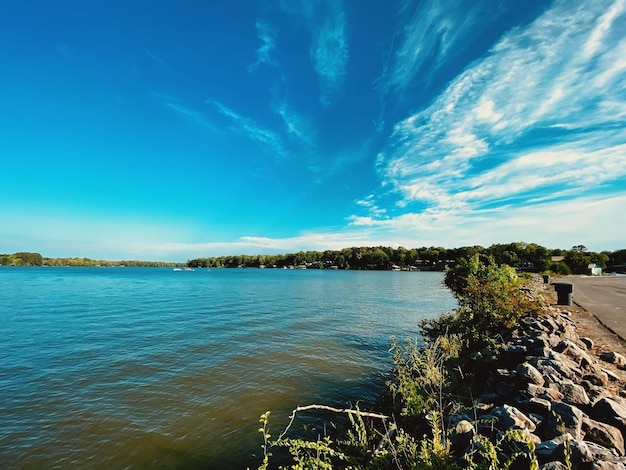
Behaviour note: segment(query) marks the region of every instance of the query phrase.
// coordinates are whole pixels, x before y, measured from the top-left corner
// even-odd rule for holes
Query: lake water
[[[433,317],[456,307],[456,301],[442,283],[442,273],[374,272],[301,270],[221,269],[176,272],[167,268],[32,268],[0,267],[0,466],[11,469],[44,468],[257,468],[261,441],[258,418],[264,411],[271,410],[271,428],[275,437],[284,427],[293,408],[313,403],[345,406],[357,401],[372,402],[384,386],[384,374],[390,370],[390,336],[415,337],[419,320]]]

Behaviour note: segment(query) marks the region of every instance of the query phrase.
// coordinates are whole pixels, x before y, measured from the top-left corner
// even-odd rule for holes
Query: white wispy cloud
[[[380,80],[384,95],[391,91],[400,93],[417,79],[427,81],[447,62],[452,60],[472,44],[472,39],[480,36],[505,10],[505,6],[500,2],[465,0],[452,4],[435,0],[425,0],[417,2],[410,0],[402,2],[398,15],[400,24],[394,44],[399,44],[388,56],[384,64],[383,75]]]
[[[193,123],[210,131],[215,131],[216,129],[214,123],[212,122],[204,115],[202,113],[180,104],[175,98],[167,95],[157,93],[153,93],[153,96],[164,106],[174,111],[178,114],[189,120]]]
[[[319,145],[317,128],[314,121],[306,115],[296,112],[286,99],[276,99],[272,105],[272,110],[282,118],[285,132],[290,139],[289,143],[293,144],[292,153],[297,154],[299,161],[310,174],[311,180],[317,184],[321,184],[353,167],[360,165],[370,155],[370,141],[366,140],[345,148],[338,149],[331,152],[321,150]]]
[[[309,250],[322,251],[332,249],[339,250],[347,247],[368,245],[375,246],[390,244],[389,240],[372,236],[368,230],[353,230],[303,233],[290,237],[277,238],[260,236],[244,236],[231,241],[226,241],[199,243],[171,243],[155,244],[144,247],[144,251],[156,253],[169,253],[169,259],[185,259],[210,256],[231,255],[235,253],[255,254],[285,253]],[[392,246],[398,244],[391,242]]]
[[[615,179],[626,176],[626,144],[596,150],[578,151],[576,145],[569,144],[553,148],[526,153],[490,170],[469,179],[465,185],[467,189],[457,195],[468,202],[477,201],[481,202],[496,200],[501,201],[521,195],[532,194],[530,202],[538,198],[538,194],[544,193],[539,199],[561,196],[564,189],[571,189],[578,193],[586,192],[586,188],[596,188]]]
[[[341,0],[324,0],[316,2],[311,2],[307,0],[302,0],[298,2],[281,2],[282,8],[286,12],[304,17],[311,36],[310,56],[313,68],[317,74],[320,88],[320,102],[325,108],[333,105],[335,99],[342,93],[347,74],[347,68],[349,57],[349,48],[347,38],[347,21],[345,11]]]
[[[553,201],[533,206],[505,206],[468,213],[463,211],[443,211],[429,210],[422,213],[408,213],[392,219],[377,219],[369,217],[353,217],[347,227],[300,233],[290,237],[270,237],[254,235],[244,236],[233,240],[215,241],[203,243],[156,243],[142,247],[142,252],[154,253],[154,259],[186,259],[208,256],[231,255],[235,253],[255,254],[296,252],[302,250],[316,250],[341,249],[353,246],[402,246],[409,247],[432,246],[456,247],[477,244],[487,246],[497,243],[516,241],[534,242],[550,248],[567,248],[582,243],[592,250],[597,251],[623,248],[623,232],[620,228],[626,225],[626,195],[609,197],[576,198],[564,201]]]
[[[582,243],[592,250],[619,249],[623,246],[623,227],[626,223],[626,213],[623,209],[626,203],[626,195],[571,198],[561,201],[551,201],[529,206],[501,206],[496,208],[471,211],[457,210],[439,211],[435,209],[429,209],[420,213],[406,213],[396,217],[384,219],[367,216],[353,216],[349,224],[356,230],[365,230],[372,241],[383,236],[403,246],[437,246],[454,247],[476,244],[487,246],[496,243],[515,241],[535,242],[550,248],[567,248]],[[594,240],[594,246],[589,245],[588,240]]]
[[[241,115],[216,100],[205,100],[206,103],[214,106],[221,115],[229,119],[233,125],[231,129],[264,147],[268,152],[279,158],[287,158],[289,154],[283,143],[283,139],[274,131],[258,124],[252,119]]]
[[[554,6],[526,27],[512,30],[495,45],[487,56],[473,64],[457,77],[429,107],[397,124],[389,146],[379,159],[379,167],[385,183],[401,193],[400,208],[418,200],[437,211],[471,210],[502,200],[532,201],[527,194],[540,192],[540,200],[562,189],[588,193],[595,187],[626,176],[626,90],[626,40],[622,37],[626,23],[626,1],[618,0],[607,6],[605,2],[555,2]]]
[[[321,229],[314,232],[303,232],[287,237],[269,237],[257,234],[209,241],[197,241],[197,234],[187,232],[178,225],[112,220],[108,222],[72,214],[60,217],[42,214],[35,219],[23,213],[13,215],[7,210],[9,225],[0,229],[0,240],[27,251],[36,247],[45,257],[84,256],[97,259],[147,259],[175,261],[179,262],[199,257],[244,254],[284,253],[311,250],[341,249],[353,246],[443,246],[447,247],[464,246],[469,243],[487,246],[505,241],[520,241],[535,242],[550,248],[567,248],[582,243],[594,251],[623,248],[623,232],[622,227],[626,226],[626,195],[610,197],[594,197],[552,202],[530,207],[504,207],[473,212],[438,212],[430,210],[420,214],[410,213],[396,218],[383,220],[366,217],[354,218],[347,227],[335,229]],[[28,228],[29,237],[25,237],[23,227]],[[22,227],[19,232],[14,227]]]
[[[387,147],[378,157],[377,166],[382,177],[386,197],[391,189],[399,196],[395,207],[382,214],[378,209],[380,196],[373,194],[356,203],[362,209],[348,219],[351,228],[368,230],[371,236],[384,233],[406,246],[425,245],[462,246],[471,241],[485,246],[513,239],[537,242],[550,247],[568,247],[592,239],[598,244],[597,249],[618,248],[623,244],[623,227],[626,223],[626,186],[626,40],[623,35],[626,25],[626,0],[611,2],[557,2],[533,23],[510,31],[480,60],[475,62],[449,84],[430,106],[398,123]]]
[[[315,39],[311,53],[315,69],[319,77],[320,83],[320,98],[322,105],[327,107],[331,106],[336,96],[341,92],[347,72],[347,65],[349,54],[346,36],[346,16],[340,1],[331,2],[332,7],[329,15],[325,17]]]
[[[283,100],[276,100],[272,105],[272,110],[282,118],[287,134],[299,142],[310,148],[316,147],[317,133],[315,127],[312,121],[305,116],[295,111],[284,98]]]
[[[250,72],[260,65],[263,64],[275,65],[272,54],[276,48],[276,31],[267,22],[261,21],[257,21],[256,24],[257,34],[261,44],[257,50],[257,58],[255,62],[249,66]]]
[[[367,212],[373,216],[379,217],[384,215],[387,211],[386,209],[381,207],[377,204],[376,199],[374,194],[371,194],[360,200],[355,201],[355,205],[356,204],[367,209]],[[354,220],[358,219],[355,216],[353,219]]]

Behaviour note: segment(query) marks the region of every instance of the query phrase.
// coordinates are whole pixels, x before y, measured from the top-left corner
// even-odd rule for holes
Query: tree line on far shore
[[[539,272],[550,272],[558,274],[589,274],[589,266],[594,265],[608,272],[614,270],[623,271],[626,260],[626,249],[597,252],[590,251],[583,245],[577,245],[568,250],[560,249],[550,249],[534,243],[515,242],[506,244],[494,244],[487,248],[478,245],[449,249],[438,247],[426,247],[409,249],[402,247],[353,247],[340,250],[312,251],[300,251],[295,253],[272,255],[241,255],[200,258],[189,260],[187,266],[195,268],[256,268],[261,267],[272,268],[301,267],[325,269],[382,270],[394,269],[437,270],[442,271],[455,264],[457,260],[476,254],[491,255],[498,264],[506,264],[522,271]]]
[[[0,266],[75,266],[90,267],[103,266],[112,267],[117,266],[140,267],[166,267],[175,266],[177,263],[153,261],[124,260],[120,261],[96,260],[82,257],[62,258],[55,258],[43,257],[40,253],[32,252],[20,252],[12,254],[0,254]]]
[[[274,268],[301,267],[325,269],[380,270],[398,269],[428,271],[442,271],[454,265],[457,260],[476,254],[491,255],[497,264],[506,264],[522,271],[563,274],[588,274],[590,265],[595,265],[606,272],[624,272],[626,265],[626,249],[597,252],[590,251],[583,245],[577,245],[568,250],[560,249],[550,249],[534,243],[515,242],[506,244],[494,244],[487,248],[478,245],[449,249],[441,247],[403,248],[379,247],[352,247],[339,250],[313,251],[300,251],[296,253],[265,255],[241,255],[198,258],[187,261],[186,266],[194,268]],[[12,266],[117,266],[170,267],[178,264],[169,262],[127,260],[119,261],[96,260],[88,258],[47,258],[38,253],[25,252],[10,254],[0,254],[0,265]]]

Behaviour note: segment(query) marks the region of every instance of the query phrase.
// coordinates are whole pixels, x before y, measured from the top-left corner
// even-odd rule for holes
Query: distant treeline
[[[174,266],[176,263],[130,260],[118,261],[96,260],[88,258],[47,258],[38,253],[24,252],[19,252],[12,254],[0,254],[0,265],[11,266],[90,266],[94,267],[99,266],[118,266],[141,267],[163,267]]]
[[[449,249],[441,247],[426,247],[409,249],[402,247],[353,247],[340,250],[312,251],[300,251],[296,253],[269,255],[242,255],[199,258],[187,261],[187,266],[194,268],[286,268],[290,267],[301,268],[371,270],[385,270],[394,269],[427,271],[442,270],[454,265],[458,259],[477,253],[490,256],[499,264],[506,264],[523,271],[542,272],[550,272],[560,274],[589,274],[589,266],[594,265],[606,272],[626,272],[626,249],[597,252],[588,251],[584,245],[577,245],[568,250],[558,249],[550,249],[534,243],[515,242],[506,244],[494,244],[487,248],[480,246],[471,246]],[[172,267],[177,263],[129,260],[119,261],[96,260],[88,258],[47,258],[38,253],[20,252],[12,254],[0,254],[0,265],[29,266],[109,266]]]
[[[296,253],[273,255],[243,255],[200,258],[187,261],[187,266],[197,268],[247,268],[262,267],[271,268],[302,267],[324,269],[384,270],[392,269],[415,270],[443,270],[455,264],[456,260],[475,253],[493,256],[497,264],[506,264],[520,270],[538,272],[551,272],[561,274],[589,274],[589,265],[593,264],[606,271],[623,271],[626,260],[626,250],[595,252],[588,251],[584,245],[578,245],[569,250],[557,249],[550,249],[534,243],[515,242],[507,244],[495,244],[487,248],[480,246],[471,246],[449,249],[441,247],[426,247],[410,249],[402,247],[353,247],[340,250],[314,251],[300,251]]]

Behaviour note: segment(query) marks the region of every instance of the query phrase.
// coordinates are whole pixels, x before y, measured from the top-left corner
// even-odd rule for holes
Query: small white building
[[[591,275],[602,275],[602,268],[597,266],[595,263],[590,263],[588,266],[589,271]]]

